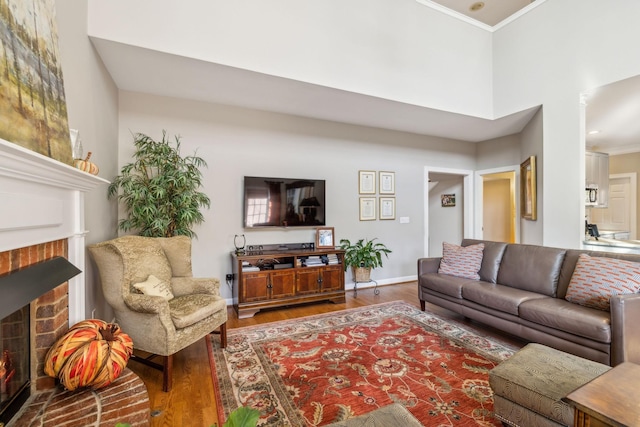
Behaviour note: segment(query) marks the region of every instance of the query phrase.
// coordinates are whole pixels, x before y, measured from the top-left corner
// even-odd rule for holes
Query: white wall
[[[463,176],[453,176],[449,179],[439,179],[438,184],[433,187],[429,193],[428,210],[429,208],[429,257],[438,257],[442,256],[442,243],[445,242],[456,244],[460,244],[463,238],[464,199],[463,186]],[[442,194],[454,194],[456,198],[456,204],[452,207],[442,207],[441,198]]]
[[[545,158],[543,151],[543,109],[540,109],[523,130],[520,136],[521,144],[521,157],[523,161],[531,156],[535,156],[536,160],[536,199],[537,205],[536,207],[537,217],[536,221],[520,218],[520,243],[535,244],[541,245],[543,244],[552,245],[544,240],[543,232],[547,217],[544,212],[545,200],[545,193],[548,189],[544,185],[547,179],[546,174],[548,173],[545,167]],[[572,245],[566,245],[565,247],[579,246],[579,242],[576,242]],[[555,210],[548,215],[556,215]],[[555,187],[561,186],[556,183]]]
[[[110,180],[117,172],[117,137],[118,133],[117,110],[117,90],[88,39],[86,28],[87,3],[70,0],[56,0],[56,9],[59,38],[59,46],[70,127],[80,131],[85,153],[92,151],[91,161],[96,163],[100,169],[99,176]],[[115,236],[117,225],[117,213],[116,204],[107,200],[107,186],[104,185],[85,195],[85,220],[87,231],[86,242],[90,244],[111,238]],[[91,317],[91,311],[95,308],[97,317],[110,320],[112,316],[110,309],[103,299],[91,258],[87,253],[86,274],[86,316]]]
[[[327,225],[335,227],[336,239],[378,238],[393,251],[383,268],[373,271],[373,279],[380,280],[415,277],[415,260],[423,255],[423,193],[423,174],[425,165],[446,165],[452,168],[472,169],[475,162],[475,149],[473,145],[456,141],[245,109],[127,92],[120,92],[119,142],[122,163],[129,162],[133,151],[131,132],[143,132],[157,139],[165,128],[169,135],[181,134],[183,155],[195,151],[209,163],[204,172],[204,191],[211,197],[212,208],[204,213],[206,222],[195,229],[199,239],[194,241],[193,260],[195,275],[223,278],[230,270],[230,253],[233,249],[233,235],[245,233],[248,244],[311,242],[315,235],[314,229],[243,230],[242,225],[242,177],[246,175],[325,179],[327,186]],[[358,170],[396,171],[396,220],[359,221],[358,204]],[[410,217],[410,224],[399,224],[400,216]],[[225,296],[230,297],[229,290],[225,289]]]
[[[89,35],[94,37],[233,67],[407,103],[483,117],[492,117],[492,46],[490,33],[412,1],[370,0],[303,2],[292,0],[251,1],[193,0],[182,2],[167,0],[89,0]]]
[[[601,85],[640,74],[640,55],[636,55],[640,29],[636,21],[640,13],[640,2],[626,0],[605,3],[595,0],[564,0],[560,1],[547,1],[529,13],[494,33],[494,64],[493,73],[495,114],[499,116],[534,105],[544,105],[543,117],[544,125],[542,152],[539,153],[543,180],[542,184],[539,211],[544,221],[542,229],[530,230],[523,225],[523,235],[541,234],[541,240],[545,245],[565,247],[578,247],[583,235],[583,209],[581,195],[584,176],[584,139],[581,135],[580,93]]]

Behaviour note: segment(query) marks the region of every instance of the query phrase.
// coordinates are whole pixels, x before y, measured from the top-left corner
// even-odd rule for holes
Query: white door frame
[[[474,220],[473,186],[474,170],[444,168],[431,166],[424,166],[423,192],[424,202],[423,201],[424,213],[424,256],[429,257],[429,181],[429,175],[431,172],[455,175],[463,177],[463,238],[472,238],[474,235]]]
[[[481,170],[475,172],[475,204],[474,208],[475,212],[475,219],[474,230],[475,228],[474,238],[479,239],[483,239],[483,175],[507,172],[515,172],[515,192],[516,210],[515,233],[515,241],[520,243],[520,221],[518,220],[520,217],[520,165],[512,165],[496,168]]]

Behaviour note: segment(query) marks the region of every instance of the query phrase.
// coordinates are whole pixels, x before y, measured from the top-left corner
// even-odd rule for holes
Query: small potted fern
[[[377,238],[370,239],[360,239],[356,242],[352,244],[349,239],[340,239],[340,248],[345,251],[344,259],[343,263],[345,272],[349,266],[353,269],[353,277],[356,282],[366,282],[370,281],[370,275],[372,268],[383,267],[382,259],[382,255],[388,258],[388,254],[393,252],[380,242],[376,242]]]

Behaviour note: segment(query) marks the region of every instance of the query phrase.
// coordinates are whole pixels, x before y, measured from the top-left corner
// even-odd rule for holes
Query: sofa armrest
[[[640,294],[626,294],[624,295],[616,295],[610,298],[611,325],[612,331],[611,356],[611,366],[615,366],[623,362],[632,362],[640,365],[640,327]]]
[[[418,279],[422,274],[429,273],[437,273],[440,265],[441,257],[433,257],[431,258],[422,258],[418,259],[417,264],[417,271]]]

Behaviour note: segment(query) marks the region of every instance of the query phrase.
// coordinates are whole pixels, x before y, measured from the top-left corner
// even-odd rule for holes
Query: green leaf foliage
[[[376,242],[377,238],[374,238],[370,240],[361,239],[353,244],[347,239],[340,239],[340,248],[345,251],[343,266],[344,265],[345,272],[348,267],[366,267],[373,268],[382,267],[382,255],[388,258],[388,254],[393,252],[382,243]]]
[[[205,193],[198,191],[202,185],[202,175],[200,168],[207,167],[205,160],[194,155],[182,157],[180,153],[180,137],[176,136],[172,143],[163,130],[161,142],[141,133],[134,134],[135,153],[133,162],[122,166],[120,175],[109,185],[108,192],[109,198],[116,197],[126,207],[127,217],[119,222],[119,228],[126,232],[134,229],[139,235],[151,237],[170,237],[178,235],[196,236],[191,227],[205,220],[200,208],[210,208],[210,199]]]
[[[231,412],[227,420],[223,425],[223,427],[256,427],[260,414],[258,410],[248,407],[242,406]]]

